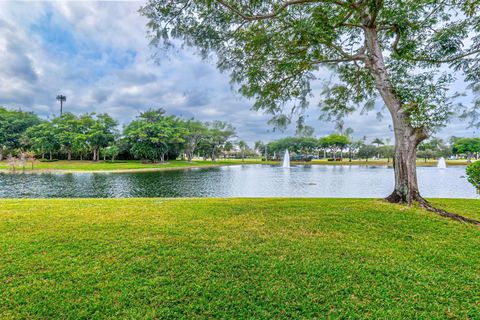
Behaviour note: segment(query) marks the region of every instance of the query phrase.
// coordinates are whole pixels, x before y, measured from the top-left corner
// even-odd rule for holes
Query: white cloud
[[[188,50],[178,52],[168,57],[162,57],[160,65],[156,64],[152,57],[153,52],[146,38],[145,19],[136,12],[143,2],[85,2],[56,1],[52,2],[0,2],[0,105],[34,111],[45,117],[58,113],[56,94],[63,93],[68,97],[64,110],[77,113],[92,112],[109,112],[122,123],[130,121],[143,109],[161,107],[174,114],[206,120],[216,119],[229,121],[236,127],[240,137],[249,141],[274,139],[295,132],[291,127],[285,133],[274,131],[267,124],[268,116],[250,110],[252,103],[231,90],[228,75],[220,73],[212,63],[205,62]],[[345,126],[354,128],[356,137],[384,137],[390,135],[388,114],[383,122],[376,121],[375,111],[366,116],[354,115],[347,120]],[[307,122],[316,129],[317,134],[328,134],[334,130],[333,124],[318,121],[319,111],[316,105],[317,101],[312,100]],[[462,129],[462,124],[457,121],[443,135],[468,135],[472,132]],[[312,86],[317,94],[320,90],[319,81]],[[322,70],[323,75],[329,74]]]

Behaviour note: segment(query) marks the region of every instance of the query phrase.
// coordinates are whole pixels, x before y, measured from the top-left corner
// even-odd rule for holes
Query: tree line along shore
[[[292,161],[317,163],[334,162],[340,164],[347,162],[389,163],[394,154],[394,147],[388,139],[383,140],[379,138],[369,139],[365,137],[355,140],[350,129],[318,138],[314,136],[313,131],[303,132],[297,136],[284,138],[266,143],[258,140],[251,146],[237,136],[235,128],[231,124],[221,121],[202,122],[194,119],[186,119],[166,114],[163,109],[151,110],[140,113],[137,118],[119,130],[117,121],[107,114],[84,114],[79,116],[69,113],[47,120],[42,119],[33,113],[0,108],[0,161],[9,158],[11,165],[24,167],[24,163],[39,159],[43,162],[62,160],[90,160],[97,162],[101,160],[138,160],[146,165],[176,160],[231,161],[235,159],[266,162],[280,160],[285,150],[292,152]],[[448,142],[438,138],[432,138],[419,145],[417,155],[419,159],[423,159],[424,165],[431,165],[433,160],[441,157],[459,159],[450,164],[466,164],[469,160],[478,158],[480,151],[480,138],[471,138],[451,137]]]

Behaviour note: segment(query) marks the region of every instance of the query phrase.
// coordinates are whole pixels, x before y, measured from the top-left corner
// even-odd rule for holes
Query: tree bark
[[[396,93],[386,69],[382,51],[379,44],[377,30],[374,27],[365,29],[365,41],[369,56],[366,61],[366,65],[374,77],[376,87],[391,115],[392,119],[395,136],[395,153],[393,161],[395,176],[395,185],[394,190],[391,195],[386,198],[387,201],[399,203],[406,203],[411,204],[413,201],[421,199],[418,187],[416,171],[416,150],[419,143],[427,138],[428,134],[425,130],[412,128],[408,122],[408,118]]]
[[[216,151],[217,147],[215,145],[212,150],[211,155],[212,162],[216,161]]]
[[[51,150],[49,153],[49,159],[52,160],[53,160],[53,156]]]
[[[4,160],[3,159],[3,147],[0,147],[0,161]]]
[[[192,162],[193,157],[195,149],[190,145],[186,148],[185,152],[187,159],[188,162]]]
[[[67,160],[70,161],[72,160],[72,153],[69,149],[67,152]]]
[[[195,152],[197,148],[198,142],[200,138],[200,136],[193,136],[190,140],[187,145],[188,147],[186,151],[187,158],[188,162],[192,162],[193,157]]]
[[[390,202],[411,204],[415,201],[421,200],[421,198],[418,186],[416,170],[416,157],[418,144],[428,136],[425,132],[413,129],[404,121],[397,121],[395,132],[395,154],[393,159],[393,163],[395,175],[395,185],[394,190],[391,195],[385,199]]]

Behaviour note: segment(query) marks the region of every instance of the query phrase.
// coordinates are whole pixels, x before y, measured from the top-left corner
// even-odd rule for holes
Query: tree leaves
[[[153,42],[155,46],[169,45],[174,38],[181,39],[184,44],[197,48],[202,56],[207,57],[212,51],[217,56],[219,69],[230,71],[232,81],[243,95],[255,100],[253,109],[264,111],[272,116],[270,124],[282,127],[291,123],[294,117],[301,117],[313,96],[310,84],[318,75],[318,66],[329,66],[337,77],[336,81],[328,83],[320,99],[322,119],[338,121],[360,107],[365,111],[371,110],[378,88],[367,65],[374,53],[365,48],[364,28],[374,28],[378,35],[379,44],[386,61],[387,74],[392,75],[391,84],[405,110],[411,117],[410,124],[433,131],[446,123],[454,108],[444,74],[431,71],[443,66],[451,77],[454,70],[464,74],[466,80],[474,83],[480,80],[480,55],[475,53],[480,43],[479,0],[447,1],[420,0],[416,1],[338,1],[314,0],[310,1],[248,0],[229,1],[183,0],[178,1],[150,0],[140,11],[148,18]],[[464,115],[476,115],[471,110]]]

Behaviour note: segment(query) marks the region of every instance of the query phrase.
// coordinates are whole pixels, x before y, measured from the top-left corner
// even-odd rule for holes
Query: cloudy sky
[[[160,58],[157,64],[152,57],[154,49],[150,48],[146,36],[145,19],[136,12],[143,2],[139,1],[63,2],[58,1],[40,2],[18,2],[0,1],[0,106],[33,111],[46,118],[58,114],[60,108],[54,98],[61,93],[67,96],[65,110],[76,113],[95,112],[107,112],[122,123],[130,121],[143,109],[163,107],[168,113],[205,120],[225,120],[234,124],[240,137],[250,142],[257,140],[267,141],[293,133],[293,127],[284,132],[275,132],[267,124],[268,116],[250,110],[252,102],[241,97],[231,88],[228,75],[219,73],[212,62],[203,61],[189,50],[180,50],[174,54]],[[354,128],[354,136],[358,138],[366,136],[370,139],[391,136],[389,116],[378,122],[375,111],[367,115],[354,114],[346,120],[346,126]],[[318,136],[334,132],[333,124],[318,121],[319,112],[313,100],[308,115],[308,124],[314,127]],[[454,120],[438,134],[444,138],[451,135],[472,136],[476,133],[459,120]],[[314,84],[315,90],[320,90],[320,84]],[[468,103],[471,96],[464,99]]]

